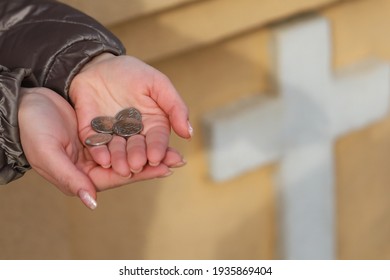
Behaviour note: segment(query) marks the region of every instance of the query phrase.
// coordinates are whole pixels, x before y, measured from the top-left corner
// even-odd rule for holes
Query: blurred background
[[[67,197],[32,171],[19,180],[0,188],[0,259],[276,259],[285,258],[284,249],[286,232],[281,225],[281,202],[277,189],[281,160],[272,160],[246,169],[223,180],[216,180],[210,167],[212,148],[210,144],[213,133],[205,129],[205,118],[222,109],[259,96],[276,98],[280,95],[275,84],[273,51],[271,45],[274,28],[305,17],[309,14],[315,14],[328,20],[332,30],[330,44],[332,49],[331,66],[335,71],[373,57],[379,58],[383,63],[390,63],[390,0],[297,0],[285,1],[263,0],[166,0],[162,1],[146,0],[62,0],[99,20],[123,41],[129,54],[140,58],[168,75],[190,108],[190,118],[195,132],[192,141],[182,140],[172,134],[171,144],[183,153],[188,163],[168,178],[138,183],[98,194],[99,207],[91,213],[77,198]],[[345,133],[336,139],[332,148],[334,174],[332,236],[332,257],[338,259],[390,259],[390,117],[385,117],[362,128]],[[310,215],[310,208],[301,215]],[[299,198],[305,200],[304,194]]]

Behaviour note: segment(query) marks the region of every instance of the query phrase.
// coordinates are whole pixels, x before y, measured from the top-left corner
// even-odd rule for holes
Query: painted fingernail
[[[78,195],[81,200],[88,208],[92,210],[96,209],[97,205],[97,203],[95,199],[86,191],[84,190],[80,190],[78,193]]]
[[[193,136],[194,131],[192,126],[191,125],[189,121],[187,122],[188,126],[188,131],[190,135],[191,139]]]

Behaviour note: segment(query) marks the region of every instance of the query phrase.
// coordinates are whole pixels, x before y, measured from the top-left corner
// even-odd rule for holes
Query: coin
[[[104,133],[113,133],[113,125],[115,121],[115,119],[114,117],[104,116],[100,116],[95,118],[91,121],[91,125],[93,129],[97,132]]]
[[[122,110],[116,114],[115,118],[118,120],[122,120],[128,118],[132,118],[137,120],[140,121],[142,120],[142,116],[140,112],[140,111],[133,107],[131,107]]]
[[[85,140],[85,144],[91,146],[95,146],[104,145],[111,141],[113,136],[110,134],[101,133],[97,133],[90,136]]]
[[[120,136],[127,137],[128,137],[132,136],[141,132],[143,128],[143,126],[142,122],[133,118],[125,118],[114,123],[113,129],[114,133]]]

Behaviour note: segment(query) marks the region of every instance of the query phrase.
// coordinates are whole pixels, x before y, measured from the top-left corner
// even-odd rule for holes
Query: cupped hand
[[[90,62],[76,75],[71,84],[69,94],[77,115],[80,139],[84,143],[85,139],[93,133],[90,123],[93,118],[103,115],[113,116],[122,109],[129,107],[135,107],[141,112],[144,129],[140,134],[127,140],[116,135],[108,146],[88,147],[92,158],[101,166],[105,168],[111,167],[119,174],[123,176],[131,176],[131,173],[139,174],[147,163],[151,166],[158,166],[166,156],[171,128],[182,138],[191,138],[192,130],[188,120],[188,109],[174,87],[166,76],[154,68],[131,56],[116,56],[106,53],[95,58]]]
[[[54,92],[45,88],[22,88],[22,95],[18,115],[21,140],[24,152],[30,164],[38,173],[56,186],[64,193],[68,195],[78,195],[87,206],[93,210],[96,206],[96,192],[138,181],[171,175],[170,167],[177,167],[183,165],[184,161],[180,154],[169,147],[162,161],[158,166],[146,165],[144,169],[130,178],[121,176],[111,168],[103,168],[94,161],[88,150],[80,141],[78,135],[76,114],[70,104]]]

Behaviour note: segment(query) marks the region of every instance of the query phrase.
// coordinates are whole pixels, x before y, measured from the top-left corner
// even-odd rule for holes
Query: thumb
[[[184,104],[185,103],[181,103],[176,106],[174,106],[169,115],[169,119],[173,129],[178,135],[184,138],[189,139],[193,136],[193,129],[190,123],[188,115],[188,111]]]
[[[184,138],[190,139],[192,136],[193,130],[191,125],[189,121],[189,114],[188,109],[185,103],[176,89],[171,82],[168,77],[158,71],[160,75],[156,75],[155,82],[153,90],[153,98],[158,104],[161,108],[168,116],[173,129],[178,135]]]

